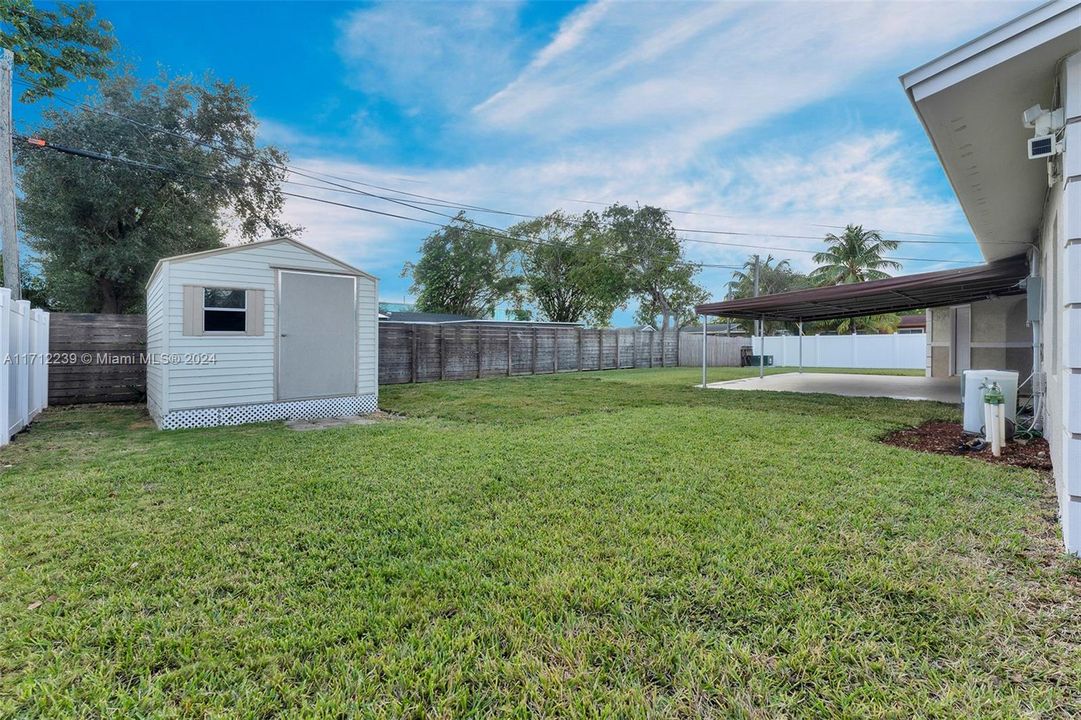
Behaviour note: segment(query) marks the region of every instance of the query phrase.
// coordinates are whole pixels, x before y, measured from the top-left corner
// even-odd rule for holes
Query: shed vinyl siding
[[[158,419],[167,412],[166,398],[167,366],[161,362],[161,357],[168,352],[168,337],[165,313],[163,309],[168,287],[168,270],[166,266],[155,278],[147,290],[147,324],[146,351],[148,356],[147,369],[147,401],[148,411],[153,418]]]
[[[357,394],[376,394],[378,390],[378,282],[366,277],[357,277],[358,329],[358,344],[357,367],[358,373]]]
[[[342,274],[343,267],[285,240],[201,257],[168,261],[161,274],[169,274],[166,322],[171,340],[170,352],[175,355],[212,354],[216,361],[210,365],[178,364],[169,367],[168,410],[175,411],[248,404],[275,402],[276,284],[278,269],[293,269]],[[244,334],[189,335],[185,333],[185,287],[233,287],[246,289],[249,313],[258,312],[263,316],[261,326],[250,317]],[[377,393],[377,315],[376,282],[365,276],[357,276],[358,328],[358,393]],[[197,304],[201,313],[201,295]]]

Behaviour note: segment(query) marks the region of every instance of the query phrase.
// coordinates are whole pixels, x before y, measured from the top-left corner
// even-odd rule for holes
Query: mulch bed
[[[990,445],[978,452],[963,447],[963,441],[972,436],[963,435],[962,426],[957,422],[929,421],[919,426],[892,432],[882,439],[884,443],[918,451],[975,458],[987,462],[1045,471],[1052,471],[1049,447],[1045,439],[1011,441],[1004,446],[1000,457],[994,457]]]

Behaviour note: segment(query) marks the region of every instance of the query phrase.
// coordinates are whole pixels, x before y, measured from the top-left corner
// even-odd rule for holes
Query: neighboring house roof
[[[395,322],[430,323],[437,323],[454,322],[475,320],[477,319],[466,315],[412,311],[386,312],[387,320]]]
[[[923,314],[917,314],[915,315],[903,315],[900,320],[897,326],[899,328],[922,328],[926,327],[926,316]]]
[[[1022,282],[1028,274],[1028,264],[1025,254],[975,267],[917,274],[864,282],[808,289],[750,298],[703,304],[696,307],[696,313],[715,316],[813,321],[846,318],[977,301],[999,295],[1023,294]]]
[[[899,78],[930,139],[988,262],[1023,252],[1039,230],[1046,190],[1046,162],[1027,159],[1027,141],[1034,133],[1023,125],[1022,113],[1036,103],[1052,110],[1057,72],[1061,59],[1081,49],[1081,0],[1058,0],[1044,4]]]
[[[392,312],[387,318],[379,318],[385,322],[392,323],[396,322],[420,324],[463,324],[493,326],[538,326],[561,327],[582,327],[582,323],[567,323],[526,320],[502,320],[487,318],[474,318],[467,316],[450,314],[415,312]]]
[[[722,323],[707,323],[706,328],[707,334],[723,334],[727,333],[736,334],[746,334],[746,330],[738,323],[720,322]],[[701,333],[702,325],[697,323],[686,326],[682,328],[682,332],[694,332]]]
[[[282,243],[289,244],[315,255],[337,266],[344,272],[365,277],[377,282],[377,277],[337,259],[310,246],[291,238],[279,237],[255,242],[233,245],[159,259],[147,281],[147,286],[165,263],[174,263],[203,258],[215,255],[245,251],[253,248]]]
[[[380,312],[390,313],[395,312],[411,312],[415,310],[415,306],[411,303],[379,300],[378,305]]]

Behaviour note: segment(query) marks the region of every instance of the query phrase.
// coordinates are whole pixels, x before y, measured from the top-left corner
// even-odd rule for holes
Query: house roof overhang
[[[761,318],[791,321],[818,321],[898,312],[933,307],[967,303],[999,296],[1024,293],[1024,280],[1028,273],[1028,261],[1024,254],[979,266],[889,278],[881,280],[816,288],[698,305],[695,311],[701,315],[754,319]]]
[[[1022,125],[1023,110],[1037,104],[1051,110],[1060,61],[1081,49],[1081,0],[1057,0],[1047,3],[902,76],[900,80],[928,135],[987,261],[992,261],[1018,254],[1036,239],[1042,217],[1047,185],[1046,162],[1027,158],[1027,141],[1034,133]]]

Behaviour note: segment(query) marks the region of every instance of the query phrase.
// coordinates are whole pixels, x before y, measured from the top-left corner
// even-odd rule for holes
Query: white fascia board
[[[901,76],[900,81],[914,103],[1069,32],[1081,30],[1081,0],[1053,0]]]

